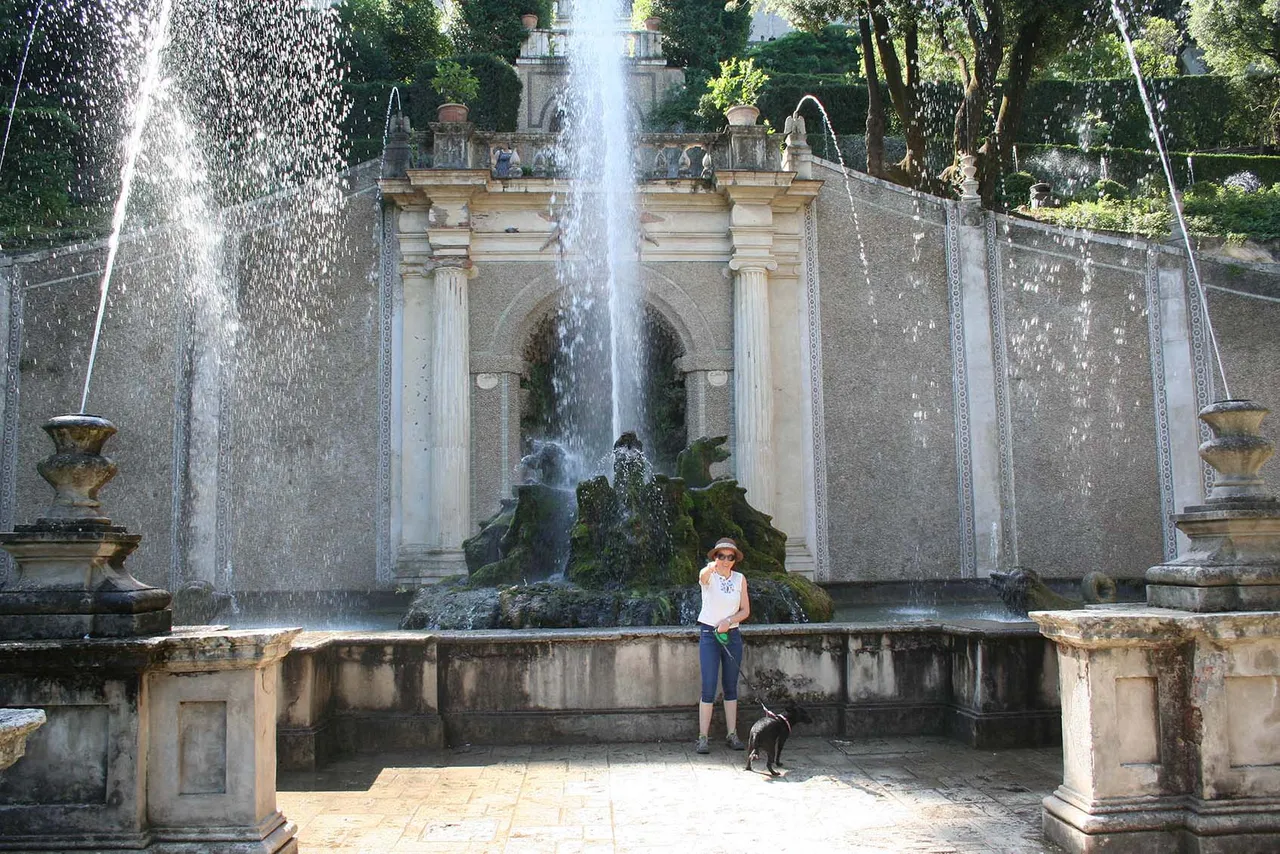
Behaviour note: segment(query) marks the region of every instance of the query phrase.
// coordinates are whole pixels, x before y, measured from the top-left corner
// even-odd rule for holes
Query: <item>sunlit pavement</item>
[[[923,737],[853,740],[794,737],[783,754],[785,769],[779,778],[743,771],[744,756],[713,740],[711,755],[695,755],[692,742],[557,746],[471,747],[409,755],[370,756],[334,762],[321,772],[280,774],[279,808],[298,825],[302,854],[409,854],[413,852],[733,852],[962,852],[966,854],[1060,852],[1040,835],[1041,800],[1062,780],[1061,749],[979,751],[942,738]]]

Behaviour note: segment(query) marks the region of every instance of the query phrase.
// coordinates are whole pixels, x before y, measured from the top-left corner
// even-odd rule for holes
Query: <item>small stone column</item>
[[[772,371],[769,318],[768,273],[777,266],[773,261],[733,259],[729,266],[735,273],[733,304],[734,330],[734,421],[736,430],[734,455],[738,482],[746,490],[749,502],[764,513],[773,513],[774,485],[772,430],[773,414]]]
[[[438,558],[447,562],[462,562],[461,543],[470,533],[470,420],[469,319],[467,283],[470,273],[470,261],[449,259],[435,264],[435,291],[434,340],[432,354],[432,404],[430,408],[430,488],[428,492],[427,543],[430,549],[440,552]]]

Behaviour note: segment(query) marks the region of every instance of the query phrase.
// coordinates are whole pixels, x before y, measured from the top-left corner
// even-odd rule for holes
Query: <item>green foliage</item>
[[[722,117],[717,116],[714,121],[709,120],[698,112],[700,98],[705,92],[710,76],[704,69],[691,68],[686,70],[684,84],[669,90],[645,118],[644,125],[647,132],[686,132],[690,133],[713,130],[722,123]]]
[[[1253,193],[1203,182],[1184,192],[1183,208],[1190,232],[1195,235],[1225,236],[1231,238],[1271,239],[1280,238],[1280,183]],[[1094,201],[1077,201],[1058,208],[1038,208],[1034,214],[1037,219],[1063,226],[1121,232],[1159,239],[1169,236],[1173,217],[1167,197],[1142,197],[1128,200],[1104,197]]]
[[[1012,209],[1029,203],[1031,186],[1037,183],[1037,179],[1028,172],[1021,171],[1006,174],[1002,177],[1000,197],[1004,207]]]
[[[1091,189],[1099,200],[1105,199],[1122,200],[1127,199],[1129,195],[1128,188],[1119,182],[1112,180],[1104,179],[1096,182]]]
[[[1188,31],[1204,52],[1206,61],[1215,72],[1239,76],[1252,72],[1280,72],[1280,0],[1188,0]]]
[[[1076,201],[1057,208],[1039,208],[1034,211],[1035,219],[1068,228],[1079,228],[1100,231],[1113,231],[1159,239],[1165,238],[1170,234],[1172,219],[1171,209],[1167,199],[1145,197],[1131,200],[1104,198],[1093,201]]]
[[[1280,182],[1280,157],[1228,154],[1171,152],[1170,156],[1176,184],[1183,187],[1202,182],[1215,182],[1242,171],[1248,171],[1258,175],[1264,185]],[[1154,177],[1161,186],[1166,182],[1157,153],[1151,151],[1111,148],[1106,151],[1109,174],[1112,179],[1131,187]],[[1022,155],[1046,151],[1058,151],[1068,155],[1087,155],[1080,148],[1073,146],[1044,146],[1019,144],[1019,151]]]
[[[653,0],[653,14],[660,19],[664,54],[671,63],[682,67],[699,68],[714,74],[722,61],[744,55],[751,24],[751,4],[745,0],[660,0]]]
[[[1214,234],[1263,240],[1280,238],[1280,182],[1252,193],[1248,193],[1238,189],[1211,184],[1198,184],[1183,194],[1183,208],[1192,234]]]
[[[450,60],[468,69],[479,81],[479,88],[486,96],[478,99],[471,106],[469,120],[482,130],[515,131],[521,95],[520,80],[513,67],[497,56],[478,54],[452,56]],[[430,84],[437,72],[438,61],[429,61],[420,66],[408,91],[406,110],[414,127],[423,129],[436,120],[436,108],[445,101]]]
[[[339,15],[345,30],[346,44],[344,52],[349,64],[348,79],[356,82],[379,81],[408,81],[421,62],[453,52],[449,40],[441,31],[440,14],[433,0],[345,0],[339,7]]]
[[[754,60],[758,66],[772,73],[823,74],[845,75],[859,70],[858,31],[847,26],[830,24],[817,33],[794,31],[774,40],[755,44],[747,51],[747,57]]]
[[[480,81],[470,69],[450,60],[441,60],[436,63],[435,72],[430,82],[433,90],[448,102],[465,104],[474,100],[478,96]]]
[[[538,14],[540,27],[550,25],[552,18],[552,0],[467,0],[456,5],[457,15],[454,23],[453,38],[458,49],[470,53],[495,55],[513,63],[519,54],[520,46],[527,34],[520,20],[521,16],[528,13]]]
[[[1131,78],[1131,64],[1124,44],[1114,27],[1108,27],[1072,50],[1063,53],[1047,66],[1042,75],[1046,79],[1082,80],[1086,79]],[[1178,75],[1177,60],[1181,45],[1181,36],[1175,21],[1151,15],[1142,21],[1136,33],[1131,34],[1135,53],[1144,78],[1170,77]]]
[[[721,63],[718,75],[709,81],[707,90],[699,102],[699,112],[708,117],[724,113],[728,108],[739,105],[754,105],[761,91],[769,79],[768,74],[756,67],[753,60],[732,58]]]

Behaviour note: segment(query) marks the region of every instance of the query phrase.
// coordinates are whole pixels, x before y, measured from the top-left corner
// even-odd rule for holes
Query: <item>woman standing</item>
[[[744,555],[732,539],[721,538],[708,554],[709,563],[700,571],[701,609],[698,620],[700,630],[699,649],[701,676],[701,701],[699,707],[699,733],[696,750],[699,754],[709,753],[708,735],[718,678],[722,674],[722,681],[727,732],[726,745],[733,750],[742,750],[745,746],[736,733],[737,699],[737,686],[743,651],[743,643],[738,625],[750,615],[747,581],[742,573],[735,570]]]

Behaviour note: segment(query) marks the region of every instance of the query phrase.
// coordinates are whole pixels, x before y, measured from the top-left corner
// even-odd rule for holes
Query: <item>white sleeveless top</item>
[[[701,585],[701,610],[697,619],[699,623],[714,627],[740,609],[744,577],[741,573],[733,570],[727,579],[713,570],[710,574],[706,585]],[[730,628],[738,627],[735,622]]]

